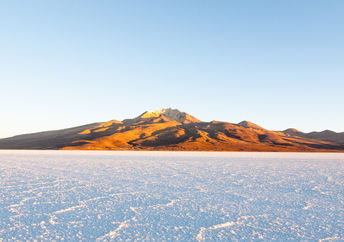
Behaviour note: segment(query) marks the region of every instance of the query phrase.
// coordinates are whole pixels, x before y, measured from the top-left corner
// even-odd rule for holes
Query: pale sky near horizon
[[[157,1],[36,1],[5,0],[0,2],[0,101],[1,105],[0,138],[26,133],[71,127],[96,122],[135,117],[147,110],[152,111],[168,107],[177,108],[205,121],[217,120],[235,123],[248,120],[270,130],[282,130],[292,127],[305,132],[329,129],[339,132],[344,132],[344,1],[293,0],[289,1],[263,0],[241,1]]]

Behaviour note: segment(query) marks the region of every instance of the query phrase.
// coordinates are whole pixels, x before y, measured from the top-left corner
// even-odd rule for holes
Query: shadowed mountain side
[[[330,130],[325,130],[320,132],[316,132],[304,133],[298,130],[291,128],[283,131],[282,132],[287,135],[296,136],[311,139],[326,141],[335,143],[339,144],[344,145],[344,132],[338,133],[335,132]]]
[[[303,133],[294,129],[290,129],[283,131],[269,131],[253,123],[246,121],[236,124],[215,121],[209,122],[202,122],[190,115],[175,109],[165,109],[155,112],[146,112],[139,116],[133,119],[126,119],[122,121],[113,120],[108,122],[91,124],[64,130],[44,132],[17,136],[10,138],[0,140],[0,148],[5,149],[55,149],[78,150],[167,150],[208,151],[275,151],[334,152],[344,151],[344,144],[340,142],[334,142],[308,137]]]
[[[301,134],[301,138],[302,137],[313,139],[322,140],[336,143],[343,144],[344,146],[344,132],[340,133],[338,133],[328,130],[326,130],[321,132],[317,132],[305,133]]]
[[[83,135],[78,134],[83,131],[97,126],[99,123],[95,123],[71,128],[59,130],[41,132],[29,134],[20,135],[4,139],[0,139],[0,149],[60,149],[76,140],[80,139]]]

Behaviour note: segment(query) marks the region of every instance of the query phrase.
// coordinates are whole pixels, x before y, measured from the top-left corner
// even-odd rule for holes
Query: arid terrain
[[[0,139],[0,149],[53,149],[76,150],[164,150],[197,151],[263,151],[308,152],[344,152],[344,133],[338,133],[331,131],[304,133],[292,128],[282,131],[270,131],[248,121],[243,121],[237,124],[217,121],[203,122],[184,112],[171,108],[153,112],[145,112],[137,117],[120,121],[114,120],[101,123],[95,123],[67,129],[29,134]]]

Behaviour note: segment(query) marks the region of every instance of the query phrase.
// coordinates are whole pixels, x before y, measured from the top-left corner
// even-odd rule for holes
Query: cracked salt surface
[[[255,153],[170,152],[118,152],[72,151],[0,151],[0,240],[79,240],[83,241],[154,240],[162,241],[169,240],[192,241],[231,240],[299,240],[344,241],[344,154]]]

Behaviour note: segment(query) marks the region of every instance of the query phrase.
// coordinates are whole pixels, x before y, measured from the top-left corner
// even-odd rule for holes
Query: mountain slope
[[[329,130],[324,130],[326,131],[318,132],[314,132],[301,134],[302,137],[313,139],[321,140],[338,143],[340,144],[344,144],[344,132],[340,133],[337,133],[333,131]]]
[[[203,122],[188,114],[175,109],[165,109],[153,112],[145,112],[137,117],[132,119],[126,119],[122,121],[113,120],[108,122],[91,124],[63,130],[44,132],[17,136],[5,139],[0,139],[0,149],[56,149],[79,150],[175,150],[228,151],[338,151],[344,151],[344,142],[330,140],[318,139],[308,134],[303,133],[294,129],[290,129],[283,131],[270,131],[250,122],[246,121],[236,124],[215,121],[209,122]]]
[[[50,131],[28,134],[20,135],[4,139],[0,139],[0,149],[59,149],[72,142],[75,140],[80,139],[81,135],[79,133],[90,128],[96,127],[99,123],[93,123],[95,124],[90,124],[67,129]]]

